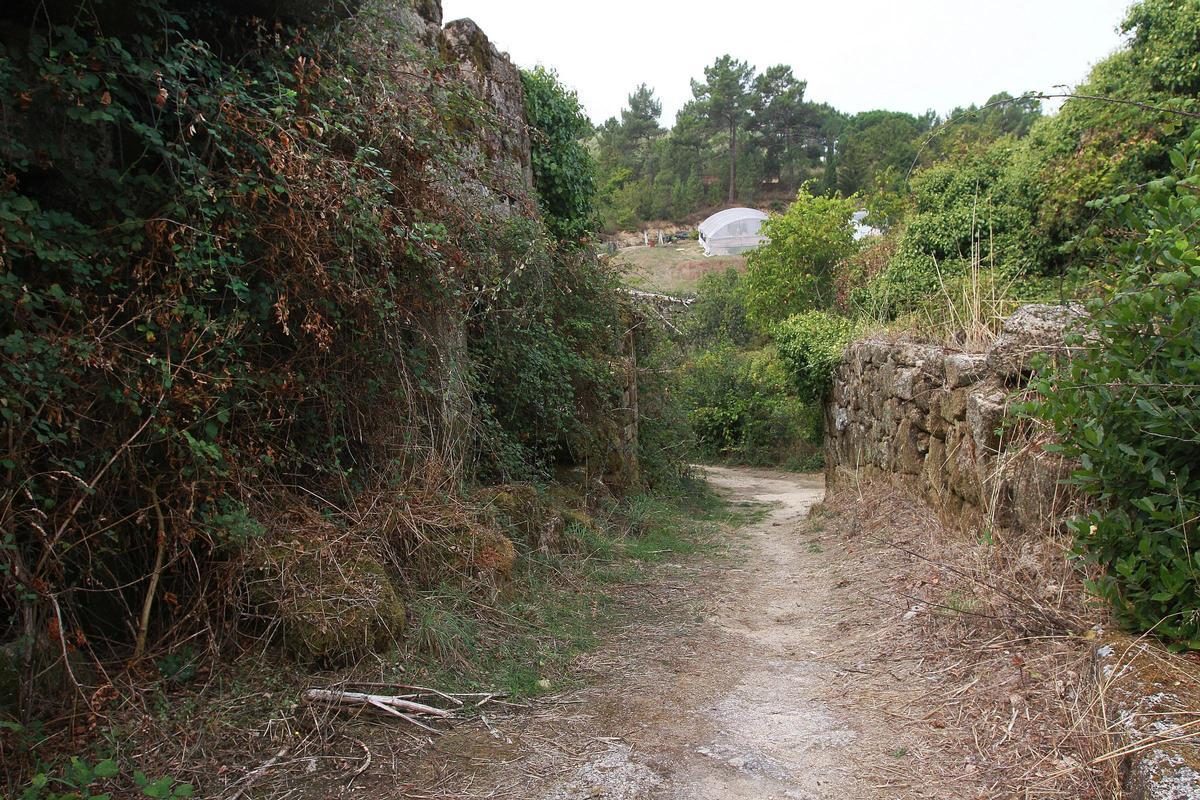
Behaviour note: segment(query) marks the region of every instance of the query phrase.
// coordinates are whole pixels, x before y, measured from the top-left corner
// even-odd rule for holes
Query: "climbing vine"
[[[0,433],[5,438],[0,459],[0,643],[17,642],[31,670],[72,650],[135,659],[158,639],[213,633],[230,621],[235,564],[244,543],[271,531],[279,503],[317,501],[324,514],[351,507],[357,494],[371,485],[396,485],[434,461],[465,481],[477,463],[487,475],[539,471],[553,458],[576,453],[612,404],[611,321],[616,305],[608,278],[581,254],[567,258],[547,234],[520,186],[497,186],[472,137],[492,113],[408,29],[409,17],[368,2],[350,19],[306,26],[230,15],[213,3],[85,0],[80,14],[25,20],[32,35],[0,45]],[[580,222],[582,205],[550,219]]]

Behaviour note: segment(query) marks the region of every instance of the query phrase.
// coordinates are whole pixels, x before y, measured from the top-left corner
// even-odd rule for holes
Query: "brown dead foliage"
[[[912,724],[929,727],[943,745],[935,758],[912,758],[876,764],[881,784],[941,786],[965,798],[1121,797],[1118,762],[1100,759],[1115,744],[1092,673],[1095,629],[1105,622],[1102,610],[1087,597],[1081,575],[1068,560],[1068,541],[1053,532],[1039,539],[998,536],[990,542],[941,525],[928,507],[887,483],[877,482],[850,487],[831,497],[813,513],[850,547],[872,551],[858,590],[872,597],[881,627],[893,634],[879,648],[922,653],[916,672],[930,684]]]

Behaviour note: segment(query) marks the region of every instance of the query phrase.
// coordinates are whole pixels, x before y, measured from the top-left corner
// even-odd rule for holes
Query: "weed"
[[[982,604],[978,598],[973,595],[956,590],[953,590],[945,597],[944,601],[945,611],[954,613],[971,615],[979,613]]]
[[[113,794],[102,790],[120,779],[120,770],[116,760],[108,758],[92,763],[74,755],[61,769],[37,771],[32,777],[29,784],[19,796],[19,800],[109,800]],[[168,800],[193,797],[194,790],[192,784],[179,782],[169,777],[151,779],[138,770],[132,775],[132,780],[139,790],[141,796],[158,800]]]
[[[196,662],[198,657],[195,649],[189,646],[184,646],[156,661],[155,664],[163,678],[170,683],[184,684],[196,677],[197,669]]]

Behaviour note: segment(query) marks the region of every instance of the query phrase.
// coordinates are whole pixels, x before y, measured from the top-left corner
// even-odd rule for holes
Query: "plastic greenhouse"
[[[706,256],[740,254],[752,249],[769,240],[760,233],[762,222],[768,218],[766,214],[758,210],[742,207],[723,210],[713,215],[699,225],[699,238]]]

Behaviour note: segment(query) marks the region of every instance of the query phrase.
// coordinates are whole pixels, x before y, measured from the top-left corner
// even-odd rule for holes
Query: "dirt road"
[[[670,798],[681,800],[736,798],[807,800],[818,798],[856,799],[897,797],[873,771],[869,779],[858,765],[864,753],[873,758],[905,755],[904,735],[883,708],[872,710],[844,703],[846,678],[858,674],[869,679],[853,683],[868,688],[874,679],[894,684],[899,678],[856,661],[855,640],[878,632],[854,627],[855,607],[863,601],[842,591],[845,554],[831,551],[814,535],[805,540],[798,529],[811,506],[822,499],[824,487],[820,476],[711,467],[709,481],[733,499],[769,504],[767,518],[744,530],[744,567],[732,570],[722,580],[698,625],[685,635],[643,638],[638,674],[615,680],[581,698],[590,711],[589,734],[602,728],[609,746],[561,777],[539,796],[544,800]]]

